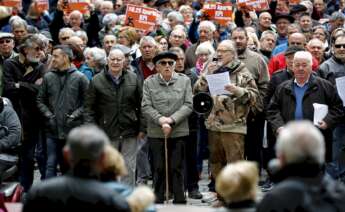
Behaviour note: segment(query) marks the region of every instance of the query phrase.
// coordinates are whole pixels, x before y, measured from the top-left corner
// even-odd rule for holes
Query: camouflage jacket
[[[231,132],[235,133],[246,134],[247,130],[246,123],[246,119],[250,109],[255,105],[257,100],[259,97],[259,92],[255,82],[252,76],[248,70],[243,63],[237,60],[218,69],[213,73],[220,73],[228,71],[230,75],[230,79],[231,83],[241,88],[241,92],[237,96],[233,94],[225,95],[221,95],[213,96],[214,106],[207,119],[205,123],[208,130],[220,132]],[[194,93],[203,92],[208,92],[208,87],[206,79],[204,75],[201,75],[194,87]]]

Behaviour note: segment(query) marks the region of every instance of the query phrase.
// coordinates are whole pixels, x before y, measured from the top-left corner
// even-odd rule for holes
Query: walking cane
[[[169,184],[168,169],[168,152],[167,141],[167,137],[165,134],[165,142],[164,140],[165,144],[165,172],[166,178],[165,176],[166,180],[166,195],[165,193],[166,199],[166,204],[170,203],[169,202]]]

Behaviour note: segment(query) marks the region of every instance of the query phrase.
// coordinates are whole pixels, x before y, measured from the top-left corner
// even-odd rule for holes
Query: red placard
[[[214,20],[215,21],[221,25],[225,26],[228,22],[232,21],[232,4],[230,3],[205,3],[203,7],[204,16],[207,16],[210,20]]]
[[[269,9],[269,5],[267,0],[237,0],[237,5],[239,9],[243,8],[251,10],[260,11],[267,10]]]
[[[128,6],[127,4],[125,23],[125,25],[133,27],[147,31],[153,31],[157,22],[158,18],[162,15],[161,14],[158,10],[151,8],[134,5],[129,4]]]
[[[36,7],[38,11],[38,12],[42,12],[46,10],[48,11],[49,9],[49,0],[36,0]]]
[[[0,5],[10,7],[18,8],[18,9],[22,8],[22,0],[1,0],[0,3]]]
[[[68,14],[73,11],[76,10],[77,10],[84,14],[84,13],[88,12],[89,8],[89,1],[87,0],[64,0],[63,3],[63,9],[64,13]]]
[[[290,6],[299,4],[301,1],[302,0],[290,0],[288,1]]]

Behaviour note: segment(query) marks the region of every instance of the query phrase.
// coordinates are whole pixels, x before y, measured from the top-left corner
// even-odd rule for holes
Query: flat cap
[[[285,19],[289,21],[291,23],[295,22],[294,21],[294,19],[291,15],[287,14],[277,14],[274,18],[273,23],[275,23],[280,19]]]
[[[14,35],[12,33],[0,32],[0,39],[6,38],[10,38],[13,39],[14,37]]]
[[[154,6],[158,7],[171,1],[169,0],[157,0],[154,5]]]
[[[295,5],[294,4],[290,11],[290,14],[292,14],[300,12],[305,12],[307,11],[307,7],[303,5],[299,4]]]
[[[168,58],[172,59],[176,61],[177,59],[177,55],[174,53],[169,51],[165,51],[163,52],[162,52],[156,55],[153,59],[153,63],[155,64],[160,60],[164,58]]]

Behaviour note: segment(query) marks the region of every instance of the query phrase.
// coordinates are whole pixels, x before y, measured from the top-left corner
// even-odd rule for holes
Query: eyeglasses
[[[2,39],[4,40],[0,40],[0,44],[9,43],[13,40],[10,39]]]
[[[334,44],[335,48],[339,48],[343,47],[345,50],[345,44],[335,44],[335,46]]]
[[[166,66],[168,64],[170,66],[172,66],[176,63],[173,61],[160,61],[157,63],[163,66]]]
[[[71,37],[61,37],[61,40],[67,40]]]

